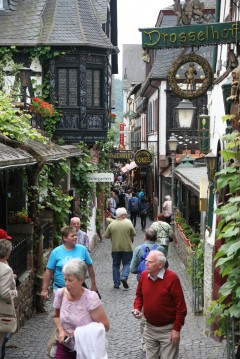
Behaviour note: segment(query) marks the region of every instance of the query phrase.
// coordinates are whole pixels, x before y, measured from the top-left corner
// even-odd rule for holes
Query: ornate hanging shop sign
[[[182,26],[163,28],[159,28],[139,29],[142,33],[142,46],[144,49],[151,48],[159,49],[164,48],[176,48],[183,47],[202,46],[218,44],[235,43],[240,40],[240,22],[226,22],[222,23],[200,24],[194,25]]]
[[[150,166],[150,165],[152,162],[152,154],[147,150],[140,150],[136,152],[134,158],[136,164],[140,167],[145,167]]]
[[[205,94],[213,82],[213,73],[210,65],[206,59],[198,55],[191,53],[191,54],[179,57],[173,64],[170,69],[168,73],[168,80],[172,90],[175,94],[182,98],[187,99],[192,99],[196,98]]]

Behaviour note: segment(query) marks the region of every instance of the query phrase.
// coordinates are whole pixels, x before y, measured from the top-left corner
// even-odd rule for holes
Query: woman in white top
[[[169,224],[171,223],[172,207],[172,201],[170,196],[168,195],[166,196],[165,197],[165,202],[163,204],[163,212],[165,219],[165,221]]]

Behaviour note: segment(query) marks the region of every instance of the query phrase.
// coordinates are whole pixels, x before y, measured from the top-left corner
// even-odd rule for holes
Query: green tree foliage
[[[231,316],[236,318],[240,318],[240,268],[239,264],[240,252],[240,166],[240,133],[235,131],[222,137],[225,144],[225,148],[221,153],[224,160],[224,164],[223,169],[216,174],[217,178],[216,186],[216,190],[223,199],[216,211],[217,216],[221,218],[216,231],[217,240],[223,240],[224,244],[220,248],[215,257],[216,261],[216,266],[220,268],[221,276],[226,278],[225,282],[221,287],[219,293],[219,299],[211,303],[208,309],[207,315],[209,325],[217,320],[220,326],[219,330],[214,334],[221,335],[225,332],[226,317]]]

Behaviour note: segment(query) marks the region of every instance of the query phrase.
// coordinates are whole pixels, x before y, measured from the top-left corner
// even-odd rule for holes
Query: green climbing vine
[[[38,204],[42,211],[44,209],[49,209],[53,210],[54,218],[54,222],[56,233],[55,244],[59,244],[60,238],[60,231],[62,227],[68,224],[68,218],[70,213],[71,201],[74,199],[65,192],[64,193],[62,180],[56,182],[55,178],[62,178],[63,173],[67,174],[68,169],[66,164],[64,161],[56,162],[45,165],[42,170],[39,177],[39,190],[41,197],[41,202]]]
[[[216,267],[219,267],[221,276],[225,278],[225,282],[221,287],[219,291],[219,299],[210,303],[207,312],[208,324],[212,324],[218,322],[219,327],[214,334],[220,336],[224,334],[226,329],[226,318],[230,316],[240,319],[240,268],[239,264],[240,250],[240,132],[236,131],[226,135],[222,138],[225,143],[225,149],[221,153],[224,163],[223,169],[217,173],[216,190],[222,200],[215,212],[220,220],[216,231],[217,239],[224,241],[215,257],[216,261]]]
[[[0,130],[3,135],[7,136],[11,139],[15,140],[21,143],[25,143],[29,138],[35,140],[42,142],[47,142],[46,138],[29,124],[29,120],[31,116],[15,108],[12,103],[14,99],[10,96],[0,91]]]

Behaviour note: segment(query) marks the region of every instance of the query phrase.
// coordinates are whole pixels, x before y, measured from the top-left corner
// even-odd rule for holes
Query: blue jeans
[[[127,280],[130,270],[130,265],[133,254],[133,252],[125,252],[122,251],[118,252],[112,252],[113,266],[113,280],[115,285],[119,286],[120,284],[120,280]],[[123,269],[122,267],[122,273],[120,278],[120,266],[122,262]]]

